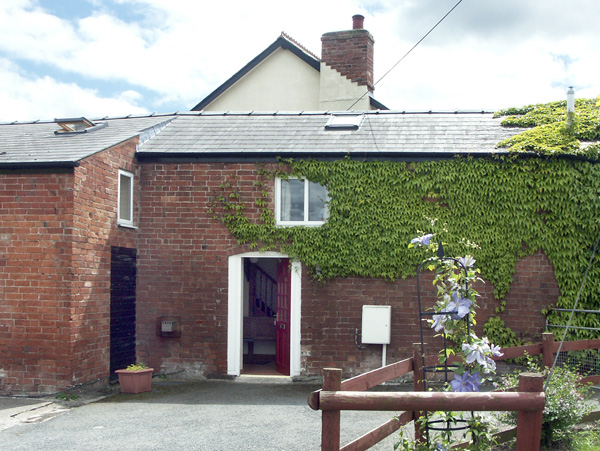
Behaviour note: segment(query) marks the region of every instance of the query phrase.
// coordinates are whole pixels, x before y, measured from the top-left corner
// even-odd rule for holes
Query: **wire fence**
[[[600,349],[576,351],[561,351],[558,355],[556,362],[556,366],[564,366],[576,371],[583,376],[600,375]],[[554,332],[558,338],[564,333],[565,325],[553,324],[549,322],[548,316],[546,322],[546,330]],[[578,314],[593,315],[600,315],[600,310],[589,310],[575,309],[574,312]],[[600,327],[569,326],[569,329],[587,330],[600,332]],[[561,312],[570,313],[574,310],[566,309],[552,309],[548,312]]]

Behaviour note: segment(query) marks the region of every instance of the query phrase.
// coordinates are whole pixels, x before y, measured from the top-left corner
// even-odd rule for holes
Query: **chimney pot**
[[[351,18],[353,19],[353,29],[363,29],[364,23],[364,16],[360,15],[355,15]]]

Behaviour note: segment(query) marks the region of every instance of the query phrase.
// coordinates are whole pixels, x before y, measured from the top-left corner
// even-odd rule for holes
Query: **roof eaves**
[[[441,152],[431,151],[421,152],[409,151],[405,152],[383,151],[372,151],[366,152],[357,150],[357,151],[316,152],[296,151],[283,151],[273,152],[269,151],[239,152],[234,151],[194,153],[178,152],[138,152],[137,157],[140,162],[170,163],[195,162],[237,162],[242,161],[265,162],[274,162],[279,161],[283,158],[321,160],[329,161],[347,158],[366,160],[421,161],[435,161],[452,159],[458,156],[469,156],[475,158],[487,158],[503,156],[509,153],[503,150],[494,151],[474,152],[465,151],[461,152]],[[520,155],[521,158],[527,155]]]
[[[80,165],[79,161],[57,161],[49,162],[45,161],[37,162],[36,161],[30,162],[0,162],[0,169],[5,170],[14,170],[37,169],[68,169],[73,168],[81,166]]]

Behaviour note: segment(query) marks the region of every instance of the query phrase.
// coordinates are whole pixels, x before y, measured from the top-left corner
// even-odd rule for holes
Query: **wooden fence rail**
[[[420,344],[414,344],[412,357],[343,381],[341,369],[324,369],[323,388],[309,394],[308,403],[311,408],[322,411],[322,450],[364,451],[420,416],[426,411],[461,411],[517,411],[517,450],[539,450],[544,396],[542,392],[543,378],[539,375],[525,374],[520,378],[518,392],[506,393],[479,393],[423,392],[423,374]],[[384,410],[404,412],[340,449],[340,419],[342,410]],[[553,333],[544,333],[542,343],[503,349],[504,355],[493,360],[504,360],[527,356],[542,355],[542,364],[546,367],[552,367],[554,354],[559,351],[560,343],[554,342]],[[358,393],[413,371],[413,392]],[[581,340],[564,343],[560,351],[600,349],[600,340]],[[426,356],[426,365],[438,364],[438,355]],[[600,383],[600,375],[585,377],[584,382]],[[422,438],[415,422],[415,439]]]

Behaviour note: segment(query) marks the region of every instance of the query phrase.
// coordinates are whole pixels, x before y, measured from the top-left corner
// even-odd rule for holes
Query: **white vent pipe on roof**
[[[567,126],[571,126],[573,122],[573,117],[575,110],[575,92],[573,86],[569,86],[568,90],[567,91]]]
[[[569,86],[568,90],[567,91],[567,113],[574,113],[575,111],[575,102],[574,98],[575,92],[573,86]]]

